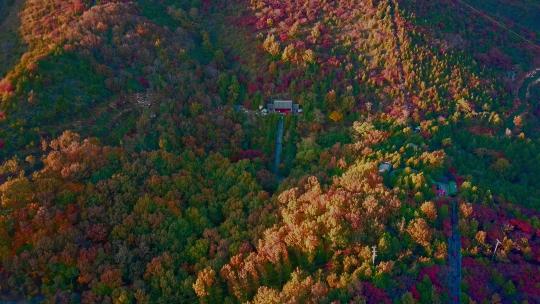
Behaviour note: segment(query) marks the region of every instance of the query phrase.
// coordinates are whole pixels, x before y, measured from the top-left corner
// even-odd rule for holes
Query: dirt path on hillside
[[[397,66],[399,73],[399,86],[403,96],[404,100],[404,104],[402,105],[407,112],[410,112],[412,108],[410,101],[409,94],[405,87],[405,81],[404,74],[405,76],[404,68],[402,62],[403,62],[402,55],[402,44],[399,37],[398,30],[398,23],[396,19],[398,11],[397,7],[398,7],[396,0],[392,2],[392,10],[391,12],[392,16],[391,20],[392,28],[392,34],[395,41],[396,45],[394,52],[396,57],[398,58],[397,62]]]

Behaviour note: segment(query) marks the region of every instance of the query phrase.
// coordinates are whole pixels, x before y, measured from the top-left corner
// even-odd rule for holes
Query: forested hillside
[[[532,1],[310,0],[288,1],[260,0],[140,0],[134,1],[44,0],[0,1],[0,53],[0,302],[112,303],[451,303],[540,303],[540,85],[539,6]],[[296,116],[261,111],[274,98],[291,99],[303,110]],[[284,146],[280,158],[274,159],[278,140]],[[283,118],[283,139],[277,128]]]

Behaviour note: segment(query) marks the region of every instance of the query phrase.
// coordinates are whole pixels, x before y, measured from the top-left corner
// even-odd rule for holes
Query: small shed
[[[417,144],[412,143],[408,143],[406,146],[407,148],[411,148],[416,150],[420,148],[419,147]]]
[[[455,181],[438,181],[434,183],[434,185],[436,194],[438,197],[455,196],[457,193],[457,185]]]
[[[382,174],[391,171],[393,167],[391,163],[387,162],[384,162],[380,164],[378,168],[378,172]]]

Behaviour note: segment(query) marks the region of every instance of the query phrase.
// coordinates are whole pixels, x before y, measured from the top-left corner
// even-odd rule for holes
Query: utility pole
[[[494,259],[496,255],[497,250],[500,244],[501,246],[502,242],[498,239],[496,239],[496,245],[494,249],[492,259]]]
[[[375,265],[375,261],[377,256],[376,246],[372,246],[372,264]]]

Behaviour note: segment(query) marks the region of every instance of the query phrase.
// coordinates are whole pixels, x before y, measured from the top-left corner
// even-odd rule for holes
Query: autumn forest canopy
[[[540,303],[540,20],[540,4],[531,0],[152,0],[0,0],[0,303],[300,303]],[[281,111],[289,99],[294,110]]]

